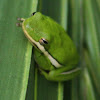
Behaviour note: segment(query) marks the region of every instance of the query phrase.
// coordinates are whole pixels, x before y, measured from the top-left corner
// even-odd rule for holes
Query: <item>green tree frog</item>
[[[56,81],[65,81],[73,78],[79,74],[80,73],[80,69],[77,65],[79,61],[79,57],[75,46],[71,39],[66,33],[64,29],[52,19],[49,17],[44,15],[39,12],[34,12],[31,17],[30,17],[26,19],[22,18],[18,18],[18,20],[21,22],[16,24],[18,25],[16,26],[22,26],[22,28],[24,32],[25,35],[35,48],[34,51],[34,56],[35,60],[39,67],[39,69],[43,75],[44,75],[47,80]]]

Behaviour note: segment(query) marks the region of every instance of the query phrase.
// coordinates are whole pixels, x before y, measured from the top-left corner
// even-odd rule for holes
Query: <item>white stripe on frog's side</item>
[[[34,39],[28,34],[23,25],[22,26],[22,27],[24,31],[25,36],[29,39],[29,41],[36,45],[38,48],[39,49],[42,51],[45,56],[49,59],[52,64],[53,65],[57,68],[61,67],[61,65],[50,55],[40,43],[35,41],[36,40],[32,40]]]
[[[77,68],[70,70],[67,72],[60,73],[60,74],[64,74],[64,75],[73,73],[81,70],[81,68],[77,67],[79,68]]]

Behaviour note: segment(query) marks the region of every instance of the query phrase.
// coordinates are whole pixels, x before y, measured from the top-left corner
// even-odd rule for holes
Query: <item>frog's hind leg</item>
[[[51,81],[66,81],[66,80],[69,80],[75,77],[80,73],[80,70],[81,70],[80,68],[75,68],[75,69],[68,70],[68,68],[65,67],[62,67],[62,68],[51,71],[48,73],[43,70],[41,70],[42,73],[48,80],[51,80]],[[67,69],[67,70],[66,70]]]

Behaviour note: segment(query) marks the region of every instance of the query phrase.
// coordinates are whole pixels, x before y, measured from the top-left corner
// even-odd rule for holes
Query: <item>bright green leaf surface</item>
[[[27,86],[29,74],[30,64],[32,47],[28,41],[25,37],[23,33],[21,28],[16,27],[17,17],[28,17],[32,12],[36,10],[36,4],[37,6],[36,0],[15,0],[1,0],[0,3],[0,40],[0,100],[25,100]],[[32,8],[32,7],[34,3],[34,8]]]

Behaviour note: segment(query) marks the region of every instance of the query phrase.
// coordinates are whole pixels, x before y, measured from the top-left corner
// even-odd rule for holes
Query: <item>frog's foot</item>
[[[21,27],[22,25],[22,23],[16,23],[16,26]]]
[[[17,18],[18,21],[22,21],[22,22],[26,19],[22,18]]]
[[[41,73],[45,76],[47,80],[56,81],[64,81],[69,80],[77,76],[81,71],[81,69],[80,68],[76,68],[69,70],[65,71],[67,70],[64,71],[65,68],[60,69],[62,68],[55,70],[49,72],[48,74],[46,71],[42,70],[41,69]]]
[[[16,26],[21,27],[22,26],[22,22],[26,19],[22,18],[17,18],[17,20],[21,22],[17,23],[16,22]]]

